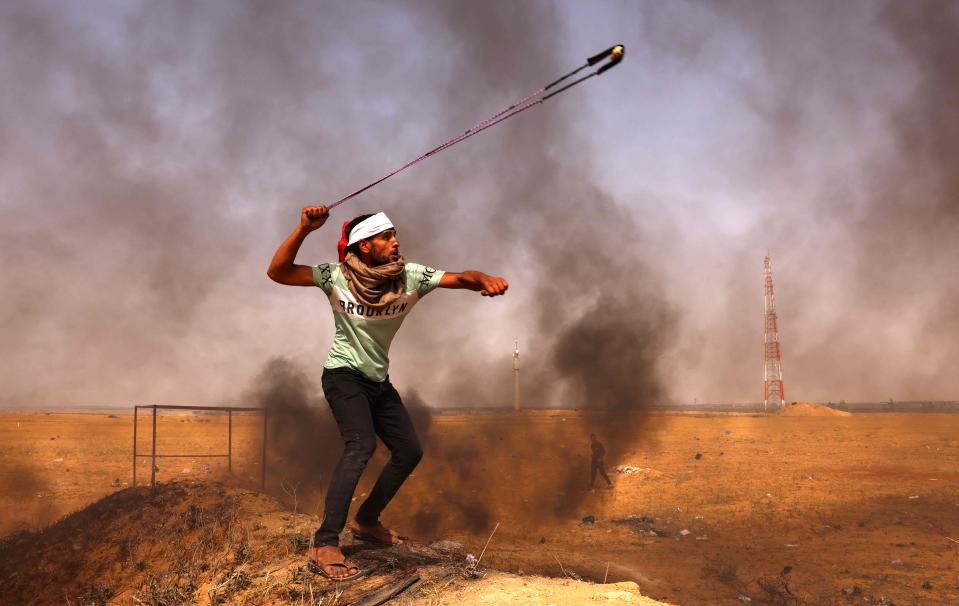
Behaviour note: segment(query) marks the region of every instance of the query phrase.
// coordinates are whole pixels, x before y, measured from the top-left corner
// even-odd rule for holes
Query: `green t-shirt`
[[[314,283],[327,294],[334,313],[335,336],[324,367],[333,368],[349,367],[359,371],[372,380],[382,383],[387,377],[389,362],[389,348],[394,336],[405,318],[417,301],[437,287],[445,272],[421,265],[407,262],[405,266],[405,289],[400,298],[393,304],[381,310],[374,310],[359,304],[351,291],[338,263],[329,263],[317,265],[312,267]]]

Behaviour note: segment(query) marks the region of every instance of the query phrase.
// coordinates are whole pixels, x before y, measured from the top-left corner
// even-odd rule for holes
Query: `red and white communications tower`
[[[780,342],[778,328],[778,318],[776,310],[774,289],[770,257],[768,253],[764,260],[764,290],[765,308],[764,331],[764,411],[768,410],[769,403],[773,402],[776,406],[783,407],[785,402],[781,360]]]

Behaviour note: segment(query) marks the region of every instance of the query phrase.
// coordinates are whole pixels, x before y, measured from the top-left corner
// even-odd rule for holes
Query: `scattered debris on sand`
[[[663,475],[661,471],[647,467],[642,467],[630,465],[619,465],[614,468],[614,471],[619,474],[628,475],[642,474],[646,477],[651,478],[657,478]]]
[[[672,535],[669,531],[657,528],[655,520],[651,517],[643,515],[630,515],[626,517],[610,520],[616,524],[629,525],[632,531],[639,534],[647,534],[651,536],[666,537]]]

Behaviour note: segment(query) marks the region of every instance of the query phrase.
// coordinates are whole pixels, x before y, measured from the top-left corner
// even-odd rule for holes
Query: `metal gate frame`
[[[156,487],[156,458],[227,458],[228,466],[228,473],[232,473],[232,412],[260,412],[263,416],[263,426],[261,458],[261,476],[260,489],[264,490],[266,472],[268,412],[266,408],[254,407],[227,407],[205,406],[161,405],[134,405],[133,432],[132,486],[136,487],[137,483],[136,474],[136,466],[137,458],[151,458],[151,470],[150,487]],[[226,454],[156,454],[157,425],[157,410],[172,410],[199,410],[227,412],[228,420],[228,450]],[[137,436],[138,414],[139,409],[152,409],[152,443],[151,454],[137,454]]]

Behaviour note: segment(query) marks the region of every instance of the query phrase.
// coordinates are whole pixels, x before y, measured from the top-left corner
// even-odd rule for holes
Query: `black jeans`
[[[333,472],[325,503],[325,512],[321,526],[314,535],[314,546],[339,545],[339,535],[345,526],[351,501],[359,479],[375,449],[377,435],[389,449],[392,454],[368,497],[356,513],[356,520],[362,525],[375,525],[379,523],[379,516],[423,456],[422,449],[411,421],[399,395],[388,379],[379,384],[357,371],[347,368],[323,369],[322,386],[344,442],[344,452]]]
[[[612,485],[612,484],[605,470],[604,462],[594,460],[591,464],[591,477],[590,486],[592,487],[595,482],[597,470],[601,475],[606,481],[608,485]]]

